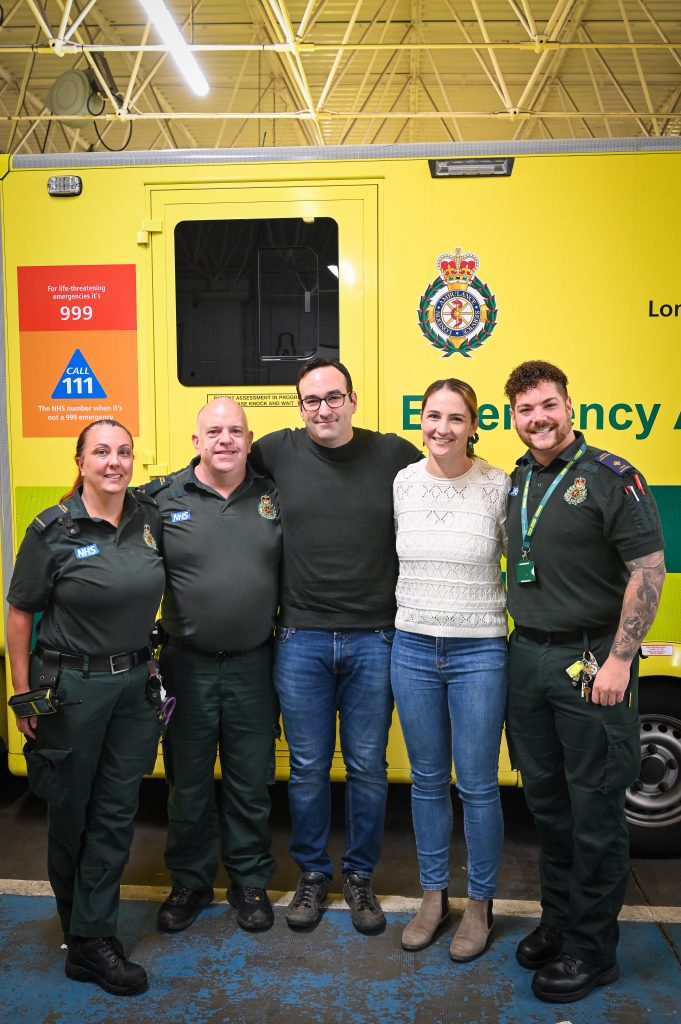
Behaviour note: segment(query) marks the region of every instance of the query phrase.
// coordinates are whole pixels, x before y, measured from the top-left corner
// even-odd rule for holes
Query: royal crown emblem
[[[426,339],[447,358],[456,352],[468,357],[490,337],[497,323],[498,310],[495,297],[486,283],[482,283],[477,274],[480,263],[478,256],[471,252],[463,254],[458,246],[453,253],[441,254],[437,261],[438,276],[428,287],[420,301],[418,309],[418,323]]]
[[[152,534],[151,529],[149,524],[144,524],[143,529],[143,537],[144,541],[147,545],[157,551],[157,544],[155,539]]]
[[[263,495],[258,505],[258,512],[261,517],[271,520],[276,519],[278,512],[271,499],[268,495]]]
[[[588,496],[586,482],[586,478],[582,477],[577,477],[572,484],[566,491],[564,495],[564,500],[571,505],[578,505],[585,501]]]

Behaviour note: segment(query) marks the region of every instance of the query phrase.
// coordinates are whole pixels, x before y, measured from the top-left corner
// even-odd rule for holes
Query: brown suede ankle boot
[[[401,941],[403,949],[410,951],[417,951],[425,948],[433,941],[439,928],[448,918],[450,912],[447,889],[432,891],[424,891],[421,905],[416,915],[403,930]]]
[[[493,916],[492,911],[493,903],[492,899],[478,900],[469,898],[464,915],[450,946],[450,958],[457,962],[466,962],[474,959],[484,953],[489,943],[493,924]]]

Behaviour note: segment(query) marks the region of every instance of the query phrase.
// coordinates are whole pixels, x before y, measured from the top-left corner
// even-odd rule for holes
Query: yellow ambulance
[[[124,422],[136,436],[136,484],[179,468],[192,457],[191,434],[198,407],[216,395],[228,394],[245,406],[255,435],[298,422],[294,385],[301,363],[317,355],[340,358],[350,367],[359,397],[357,425],[399,433],[419,445],[419,402],[426,385],[440,376],[463,376],[476,390],[481,403],[478,454],[510,470],[521,451],[502,392],[510,368],[526,358],[545,358],[568,372],[577,426],[595,444],[641,467],[653,488],[665,526],[669,575],[658,617],[644,647],[641,689],[642,775],[626,796],[629,822],[638,848],[664,853],[681,842],[681,390],[678,385],[681,338],[681,203],[681,144],[677,138],[590,141],[108,153],[1,157],[3,331],[5,355],[0,393],[6,427],[0,434],[3,574],[6,588],[16,550],[31,517],[60,498],[72,479],[74,438],[88,421],[108,414]],[[443,286],[442,263],[475,262],[472,280],[454,295]],[[409,767],[397,724],[389,746],[390,778],[407,782]],[[19,733],[4,721],[11,771],[24,772]],[[504,746],[500,764],[500,781],[518,785]],[[278,773],[286,775],[286,748],[278,750]],[[335,777],[343,778],[341,755],[336,756]]]

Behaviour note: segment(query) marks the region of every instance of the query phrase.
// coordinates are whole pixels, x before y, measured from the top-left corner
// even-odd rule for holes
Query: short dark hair
[[[307,374],[317,369],[327,367],[332,367],[338,370],[344,375],[348,393],[352,393],[353,387],[351,376],[344,364],[337,360],[318,357],[304,364],[299,373],[296,385],[297,394],[299,400],[301,399],[300,382]]]
[[[568,395],[567,387],[568,379],[565,373],[558,366],[542,360],[531,360],[522,363],[513,370],[509,376],[504,389],[513,409],[515,406],[517,395],[537,387],[542,382],[555,383],[565,399]]]

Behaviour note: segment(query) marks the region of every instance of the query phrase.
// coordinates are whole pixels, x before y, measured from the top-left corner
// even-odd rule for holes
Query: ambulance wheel
[[[678,856],[681,849],[681,681],[675,679],[667,681],[642,678],[640,682],[639,699],[641,754],[641,766],[639,778],[626,792],[626,814],[629,827],[632,854],[640,856]]]

